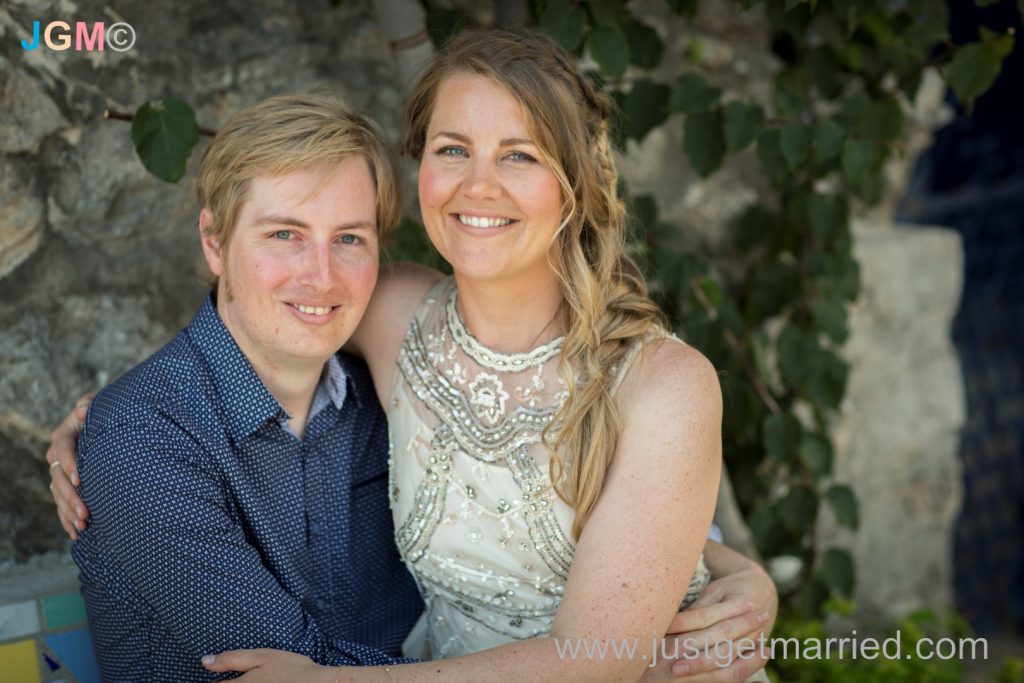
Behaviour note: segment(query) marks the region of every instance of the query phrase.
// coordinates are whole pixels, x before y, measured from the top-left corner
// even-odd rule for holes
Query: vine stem
[[[120,120],[129,122],[133,121],[133,115],[129,113],[106,109],[104,112],[103,117],[106,119]],[[199,134],[209,137],[214,137],[217,131],[201,126],[197,128]]]
[[[743,345],[730,330],[726,329],[723,333],[724,339],[729,347],[739,359],[744,370],[752,384],[755,391],[771,412],[776,415],[780,415],[783,411],[761,378],[751,364],[743,349]],[[695,280],[691,280],[691,289],[695,297],[707,314],[713,318],[718,316],[717,311],[708,299],[703,291],[697,284]]]

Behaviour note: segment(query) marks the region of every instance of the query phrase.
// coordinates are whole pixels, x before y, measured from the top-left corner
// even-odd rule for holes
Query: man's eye
[[[354,245],[359,244],[363,242],[362,238],[356,235],[349,234],[345,234],[340,237],[341,242],[345,244]]]
[[[288,230],[280,230],[273,232],[271,236],[275,239],[286,240],[290,239],[292,235],[292,231]]]

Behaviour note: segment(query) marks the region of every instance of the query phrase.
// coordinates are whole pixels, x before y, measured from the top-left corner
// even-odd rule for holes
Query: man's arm
[[[94,519],[79,543],[105,554],[125,574],[143,603],[156,614],[156,618],[198,659],[205,654],[237,647],[270,647],[301,653],[322,664],[388,664],[396,661],[382,652],[355,643],[335,641],[326,636],[294,596],[288,593],[267,569],[257,549],[248,543],[240,523],[232,517],[222,484],[215,473],[205,470],[197,454],[203,451],[180,430],[170,425],[120,424],[80,441],[82,492]]]

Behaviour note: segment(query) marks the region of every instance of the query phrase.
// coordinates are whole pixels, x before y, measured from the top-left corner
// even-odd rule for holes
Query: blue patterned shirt
[[[188,327],[162,349],[97,395],[79,440],[80,493],[91,511],[91,523],[74,545],[92,638],[104,680],[193,681],[213,678],[200,664],[201,655],[237,648],[267,647],[295,651],[330,666],[394,663],[402,641],[422,610],[421,599],[395,548],[387,495],[386,423],[364,363],[342,353],[324,375],[315,403],[320,409],[310,419],[301,441],[285,428],[286,412],[267,390],[222,323],[211,298],[206,300]]]

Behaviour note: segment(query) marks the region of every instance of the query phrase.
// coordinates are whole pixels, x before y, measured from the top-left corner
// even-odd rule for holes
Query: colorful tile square
[[[57,628],[72,625],[84,624],[86,620],[85,605],[81,596],[77,591],[63,594],[45,597],[41,599],[45,621],[47,628]]]
[[[35,633],[40,630],[40,623],[37,609],[34,599],[24,602],[7,605],[0,607],[0,640],[6,640]]]
[[[88,630],[84,628],[72,631],[44,636],[41,640],[47,646],[58,661],[78,679],[79,683],[100,683],[99,671]]]
[[[30,639],[16,643],[0,646],[0,669],[3,673],[4,681],[16,681],[20,683],[40,683],[41,678],[37,660],[37,654],[36,643]]]

